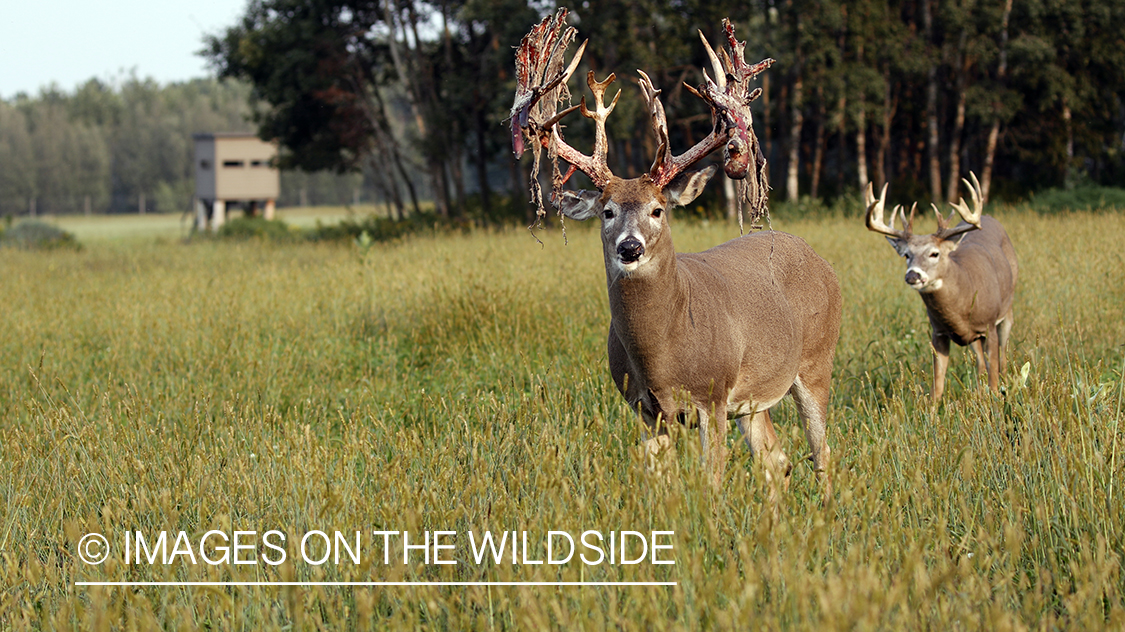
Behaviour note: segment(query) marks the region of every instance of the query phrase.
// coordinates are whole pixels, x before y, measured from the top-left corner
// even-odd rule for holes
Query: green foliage
[[[289,241],[294,239],[294,234],[283,220],[269,220],[259,217],[236,217],[224,223],[217,232],[216,236],[221,239],[237,240],[260,239],[266,239],[274,241]]]
[[[335,224],[325,225],[318,221],[316,227],[306,232],[306,238],[312,241],[361,241],[368,240],[378,242],[392,241],[413,234],[437,232],[442,224],[434,213],[422,213],[415,215],[411,215],[404,219],[398,219],[373,215],[358,219],[347,218]]]
[[[1055,213],[1073,211],[1120,211],[1125,210],[1125,189],[1090,185],[1085,185],[1070,189],[1054,188],[1032,195],[1029,203],[1030,207],[1041,213]]]
[[[47,223],[33,220],[26,220],[0,231],[0,247],[8,247],[29,250],[47,250],[63,248],[76,250],[82,248],[73,234]]]

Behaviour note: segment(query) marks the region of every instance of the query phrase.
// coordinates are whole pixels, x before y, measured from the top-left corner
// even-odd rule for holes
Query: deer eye
[[[603,212],[603,217],[608,220],[609,219],[613,219],[615,215],[613,211],[609,209],[605,209]]]
[[[939,251],[935,251],[930,253],[930,255],[929,255],[931,259],[936,259],[940,256],[940,252]]]
[[[660,218],[662,216],[663,212],[664,209],[660,208],[656,208],[652,213],[652,217],[656,218]]]

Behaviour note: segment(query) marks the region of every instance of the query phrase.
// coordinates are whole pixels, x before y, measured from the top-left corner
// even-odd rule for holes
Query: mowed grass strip
[[[1021,257],[1016,316],[1003,396],[981,390],[969,352],[955,348],[944,403],[931,408],[929,330],[921,300],[902,281],[904,266],[885,243],[854,218],[790,222],[775,217],[773,227],[800,235],[835,266],[846,299],[830,417],[835,495],[824,503],[807,462],[797,466],[777,524],[771,524],[764,479],[737,437],[721,495],[705,485],[694,431],[678,433],[676,460],[666,478],[647,474],[637,448],[641,429],[609,380],[604,348],[608,314],[598,232],[584,226],[542,233],[542,247],[523,230],[482,231],[372,246],[249,243],[93,243],[81,252],[0,252],[0,358],[0,628],[9,629],[400,629],[932,628],[937,629],[1111,628],[1125,626],[1122,389],[1125,265],[1118,243],[1125,221],[1117,214],[1039,215],[1008,209],[999,213]],[[117,547],[126,530],[187,532],[195,543],[209,530],[266,532],[285,531],[289,558],[283,565],[125,564],[119,549],[100,567],[79,562],[76,544],[86,532],[106,533]],[[586,531],[674,531],[673,565],[548,564],[474,563],[467,532],[528,531],[531,559],[543,559],[546,531]],[[419,551],[404,566],[401,543],[392,546],[389,565],[368,547],[361,563],[310,565],[296,558],[300,535],[313,530],[369,533],[374,530],[456,531],[456,565],[425,564]],[[74,581],[675,581],[675,587],[74,587]],[[673,234],[680,251],[704,249],[738,233],[728,225],[678,222]],[[806,450],[794,408],[786,402],[774,417],[785,448],[796,461]]]

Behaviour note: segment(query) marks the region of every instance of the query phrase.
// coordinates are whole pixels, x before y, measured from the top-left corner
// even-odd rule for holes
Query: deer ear
[[[665,187],[664,192],[667,199],[672,205],[685,206],[689,204],[701,194],[706,185],[717,170],[717,165],[711,165],[699,170],[686,172],[681,174]]]
[[[601,191],[591,191],[581,190],[576,192],[565,191],[561,193],[557,206],[566,217],[579,221],[587,219],[599,213],[602,207],[601,200]]]
[[[888,242],[895,250],[899,256],[905,257],[907,253],[907,241],[888,236],[886,238]]]

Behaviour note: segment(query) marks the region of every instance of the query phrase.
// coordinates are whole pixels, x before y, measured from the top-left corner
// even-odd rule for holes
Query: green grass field
[[[186,238],[191,234],[194,216],[187,213],[152,213],[143,215],[138,214],[47,216],[41,219],[72,233],[84,244],[106,242],[169,240]],[[286,222],[290,227],[307,228],[315,226],[317,222],[331,224],[349,217],[361,217],[375,213],[383,214],[385,209],[367,204],[354,207],[299,207],[278,209],[276,218]],[[242,212],[236,210],[231,213],[232,218],[243,217]]]
[[[800,235],[836,267],[845,301],[829,425],[835,492],[824,506],[808,463],[799,464],[773,524],[764,480],[736,433],[722,493],[712,493],[700,469],[696,434],[682,431],[671,476],[648,474],[639,451],[640,427],[610,382],[604,344],[609,315],[597,232],[571,224],[567,246],[558,231],[546,231],[541,246],[523,230],[478,231],[369,246],[115,238],[98,225],[77,231],[85,249],[37,253],[0,249],[0,583],[0,629],[233,629],[862,629],[1123,629],[1125,623],[1125,431],[1121,428],[1125,332],[1125,216],[1111,213],[1044,216],[1011,208],[999,212],[1021,257],[1015,325],[1002,396],[980,389],[969,352],[955,348],[944,404],[930,408],[928,327],[921,301],[902,281],[904,266],[858,219],[774,220],[774,227]],[[527,531],[530,560],[544,560],[546,532],[674,531],[661,555],[675,565],[607,563],[532,564],[473,560],[468,532]],[[257,532],[251,565],[193,563],[183,551],[171,564],[125,561],[125,532],[186,537],[193,548],[211,530]],[[75,586],[84,581],[444,581],[661,581],[674,586]],[[363,534],[362,557],[315,565],[300,558],[300,538],[312,530]],[[438,566],[393,538],[388,565],[373,531],[454,532]],[[701,250],[738,234],[730,225],[679,222],[674,229],[678,250]],[[787,452],[796,461],[807,451],[792,403],[786,401],[774,419]],[[78,559],[80,539],[93,531],[109,537],[110,558],[96,567]],[[286,533],[287,560],[275,567],[261,539],[269,529]]]

